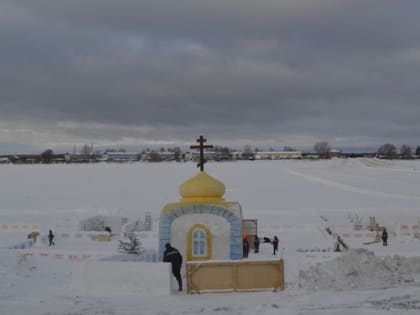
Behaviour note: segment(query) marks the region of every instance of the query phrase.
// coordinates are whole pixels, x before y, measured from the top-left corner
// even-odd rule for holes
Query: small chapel
[[[197,139],[198,145],[191,145],[191,149],[200,149],[200,160],[198,164],[200,170],[196,175],[182,183],[179,188],[180,200],[176,202],[166,204],[161,211],[159,223],[159,257],[161,262],[166,243],[170,243],[179,250],[186,261],[227,260],[238,260],[242,258],[242,212],[241,205],[237,202],[224,200],[225,186],[222,182],[211,176],[204,169],[204,149],[213,147],[205,144],[206,139],[202,135]]]

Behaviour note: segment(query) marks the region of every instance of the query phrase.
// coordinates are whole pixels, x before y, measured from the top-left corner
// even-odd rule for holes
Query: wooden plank
[[[208,262],[204,263],[194,262],[187,263],[187,292],[190,293],[233,291],[271,290],[275,291],[284,289],[284,265],[282,260],[275,261],[270,260],[268,261],[256,261]]]

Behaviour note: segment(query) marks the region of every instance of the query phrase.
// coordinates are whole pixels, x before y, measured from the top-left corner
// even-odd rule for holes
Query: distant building
[[[262,151],[260,152],[256,152],[255,155],[255,159],[258,160],[271,160],[290,159],[301,159],[302,157],[302,152],[298,151]]]
[[[140,154],[135,152],[107,152],[102,155],[102,159],[103,161],[112,162],[123,162],[138,161],[140,158]]]
[[[10,163],[10,159],[7,157],[0,157],[0,164],[6,164]]]
[[[213,151],[206,151],[203,153],[205,161],[206,160],[211,161],[217,160],[220,155],[220,153]],[[199,161],[200,155],[200,153],[198,152],[186,152],[184,155],[184,159],[188,161]]]
[[[240,160],[242,158],[243,154],[243,152],[237,151],[232,151],[231,154],[231,159],[234,160]]]
[[[140,160],[143,161],[147,162],[147,161],[151,162],[166,161],[173,161],[177,159],[177,153],[168,151],[159,152],[155,151],[151,151],[149,152],[145,152],[141,154],[140,155]]]
[[[340,157],[341,155],[341,151],[336,149],[331,149],[329,152],[329,156],[330,158],[335,157]]]

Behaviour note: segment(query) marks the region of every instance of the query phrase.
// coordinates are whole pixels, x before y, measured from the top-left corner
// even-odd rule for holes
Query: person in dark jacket
[[[279,240],[277,236],[274,236],[273,241],[272,239],[273,251],[273,255],[275,255],[278,250],[278,246]]]
[[[170,243],[165,243],[165,248],[163,260],[165,262],[170,262],[172,266],[172,272],[176,279],[178,283],[179,291],[182,291],[182,279],[180,271],[181,271],[182,261],[182,256],[178,250],[170,245]]]
[[[254,241],[254,252],[257,253],[259,252],[260,239],[259,238],[256,234],[255,236]]]
[[[243,258],[248,258],[249,252],[249,243],[248,238],[244,238],[243,241]]]
[[[340,239],[340,235],[339,237],[338,235],[337,240],[334,245],[334,252],[341,252],[341,248],[340,244],[341,246]]]
[[[54,245],[55,245],[55,242],[53,241],[54,237],[54,235],[52,231],[53,230],[49,230],[48,238],[49,240],[49,246]]]
[[[382,237],[383,242],[383,246],[388,246],[387,240],[388,238],[388,234],[386,228],[384,228],[382,234],[381,239]]]

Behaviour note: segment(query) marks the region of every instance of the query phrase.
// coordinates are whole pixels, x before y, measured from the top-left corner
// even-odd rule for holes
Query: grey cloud
[[[344,145],[359,143],[361,138],[370,144],[390,137],[384,126],[390,127],[396,141],[415,140],[412,134],[420,134],[415,119],[419,115],[418,98],[420,53],[418,11],[420,4],[416,1],[359,0],[349,1],[317,0],[295,1],[196,1],[188,0],[166,1],[93,1],[13,0],[0,3],[0,68],[0,121],[20,122],[32,128],[26,140],[48,145],[48,134],[56,134],[55,142],[87,141],[117,143],[164,141],[181,143],[205,131],[222,142],[238,142],[255,141],[274,144],[295,141],[309,146],[317,139],[330,139]],[[50,132],[42,133],[48,123]]]

